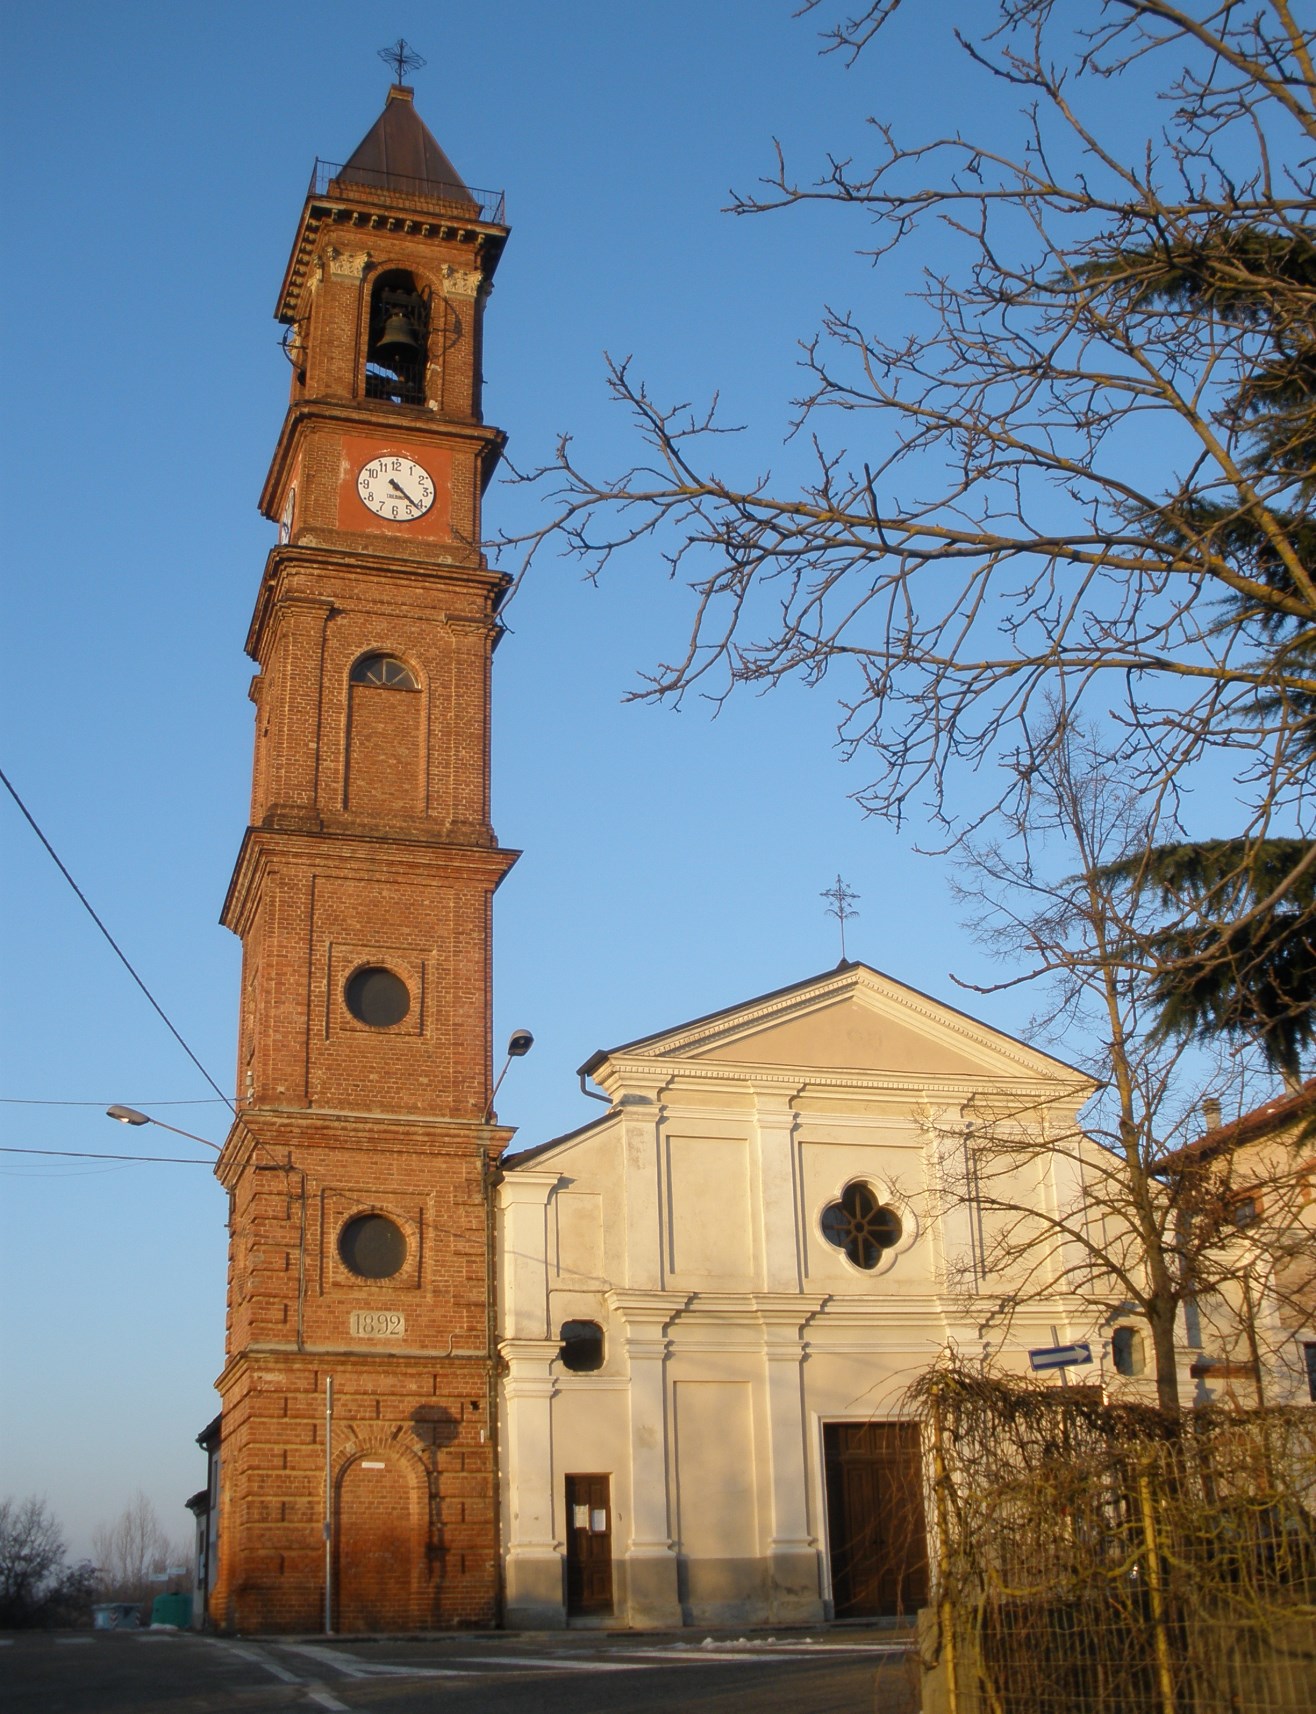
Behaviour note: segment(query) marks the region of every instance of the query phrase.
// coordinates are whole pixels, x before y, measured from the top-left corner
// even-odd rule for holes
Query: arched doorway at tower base
[[[385,1630],[411,1624],[417,1564],[416,1519],[412,1478],[397,1456],[365,1455],[352,1459],[339,1478],[336,1513],[334,1629],[343,1632]]]

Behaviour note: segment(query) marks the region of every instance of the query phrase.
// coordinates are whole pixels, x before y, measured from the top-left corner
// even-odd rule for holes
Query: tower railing
[[[466,211],[468,216],[484,223],[505,225],[505,197],[503,192],[474,188],[457,181],[446,182],[389,171],[333,163],[317,158],[313,168],[308,195],[325,196],[333,183],[347,190],[354,186],[393,193]]]

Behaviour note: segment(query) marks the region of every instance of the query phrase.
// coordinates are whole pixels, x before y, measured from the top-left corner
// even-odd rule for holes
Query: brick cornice
[[[376,553],[356,547],[282,544],[272,549],[267,557],[245,645],[248,656],[260,663],[266,634],[277,612],[292,601],[319,602],[332,611],[335,603],[324,589],[326,583],[341,580],[345,587],[355,585],[358,590],[385,581],[424,592],[426,612],[443,622],[486,628],[493,641],[498,635],[495,611],[512,580],[508,574],[492,570],[478,553],[454,548],[450,554],[437,555],[431,547],[422,554]],[[473,593],[484,611],[476,615],[461,608],[451,613],[434,610],[433,601],[436,585],[450,587],[455,597],[463,594],[468,604]],[[306,579],[308,589],[297,588],[297,579]]]
[[[431,879],[440,871],[442,880],[486,882],[492,891],[521,855],[517,850],[445,837],[386,829],[370,834],[306,826],[249,826],[243,839],[219,921],[241,937],[245,932],[265,878],[274,862],[300,870],[307,876],[333,874],[341,877],[355,875],[372,884],[403,880],[419,872]]]

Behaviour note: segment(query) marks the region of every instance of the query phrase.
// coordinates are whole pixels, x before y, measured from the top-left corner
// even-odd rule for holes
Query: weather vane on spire
[[[847,920],[860,914],[853,907],[853,902],[861,896],[846,886],[838,872],[834,886],[823,891],[819,896],[831,901],[826,912],[838,920],[840,928],[841,960],[846,961],[846,953],[845,927]]]
[[[424,67],[427,62],[408,45],[404,38],[400,37],[393,45],[378,51],[378,56],[395,70],[395,83],[402,86],[407,73]]]

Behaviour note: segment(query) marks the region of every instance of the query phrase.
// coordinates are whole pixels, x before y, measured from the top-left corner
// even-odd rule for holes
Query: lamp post
[[[479,1141],[479,1167],[484,1201],[486,1268],[486,1432],[489,1438],[490,1475],[495,1537],[501,1536],[498,1428],[498,1387],[496,1367],[497,1326],[497,1270],[495,1252],[496,1223],[495,1200],[497,1177],[489,1150],[489,1131],[496,1095],[513,1059],[523,1057],[531,1050],[534,1039],[528,1028],[513,1029],[507,1044],[506,1058],[492,1089],[481,1123]],[[503,1577],[501,1554],[497,1561],[496,1604],[499,1624],[503,1613]]]
[[[168,1124],[138,1110],[127,1106],[116,1104],[106,1108],[106,1115],[118,1122],[131,1126],[151,1124],[199,1143],[220,1153],[221,1146],[195,1134]]]

